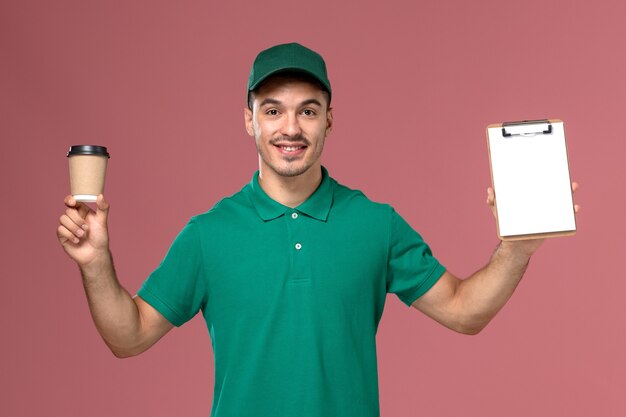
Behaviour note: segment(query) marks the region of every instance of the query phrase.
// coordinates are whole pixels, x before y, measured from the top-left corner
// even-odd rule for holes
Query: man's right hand
[[[107,225],[107,220],[109,205],[102,194],[97,198],[95,211],[84,203],[76,201],[73,196],[69,195],[63,200],[67,208],[65,212],[60,218],[60,223],[57,229],[57,236],[64,250],[81,268],[88,266],[96,260],[109,256],[109,239]]]
[[[97,198],[95,210],[83,203],[77,201],[70,195],[65,198],[66,211],[60,218],[60,224],[57,230],[58,239],[66,252],[80,267],[89,306],[96,327],[106,343],[114,354],[119,357],[129,357],[143,352],[155,343],[174,326],[153,307],[139,297],[132,297],[118,282],[109,248],[109,240],[107,224],[109,205],[101,194]]]

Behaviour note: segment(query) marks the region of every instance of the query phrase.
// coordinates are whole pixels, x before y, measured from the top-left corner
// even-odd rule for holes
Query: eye
[[[268,115],[274,116],[278,114],[278,110],[273,108],[272,109],[268,109],[265,113]]]
[[[316,112],[314,110],[310,109],[304,109],[302,113],[307,116],[315,116],[316,114]]]

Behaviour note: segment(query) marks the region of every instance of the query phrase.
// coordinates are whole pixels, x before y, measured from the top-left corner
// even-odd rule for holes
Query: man
[[[477,334],[509,299],[541,240],[500,243],[486,266],[464,281],[454,276],[435,259],[422,239],[390,206],[371,202],[361,193],[338,184],[320,164],[324,141],[332,129],[331,88],[322,56],[298,44],[284,44],[262,51],[254,62],[248,85],[248,108],[244,109],[246,131],[255,139],[259,157],[259,170],[241,191],[223,200],[208,212],[192,218],[173,243],[164,260],[133,298],[117,281],[108,244],[107,216],[110,205],[99,195],[95,211],[67,196],[57,233],[64,250],[79,265],[95,325],[112,352],[119,357],[135,356],[149,348],[171,329],[189,320],[200,310],[203,314],[212,340],[215,362],[215,385],[212,416],[361,417],[379,416],[375,335],[388,291],[396,294],[400,300],[457,332]],[[488,204],[493,207],[494,194],[488,189]]]

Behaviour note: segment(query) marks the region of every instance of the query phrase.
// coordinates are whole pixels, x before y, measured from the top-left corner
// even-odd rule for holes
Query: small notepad
[[[502,240],[514,240],[571,235],[576,233],[576,226],[569,168],[563,122],[555,119],[502,123],[487,126],[487,135],[493,187],[495,194],[495,200],[498,234]]]

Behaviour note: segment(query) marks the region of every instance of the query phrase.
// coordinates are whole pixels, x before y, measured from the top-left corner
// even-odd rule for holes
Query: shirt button
[[[298,218],[298,214],[294,212],[295,213],[292,213],[291,217],[293,218],[291,219],[296,219]]]
[[[302,247],[303,246],[299,243],[297,243],[296,242],[295,247],[296,250],[300,250]]]

